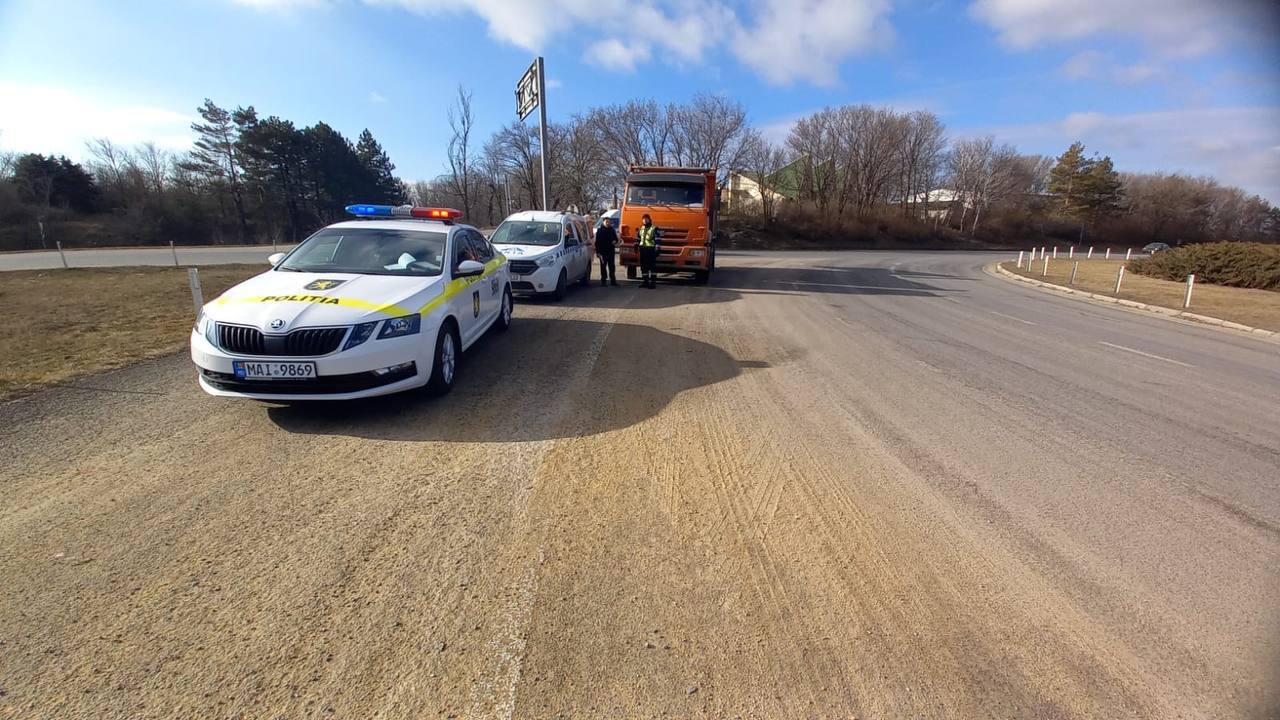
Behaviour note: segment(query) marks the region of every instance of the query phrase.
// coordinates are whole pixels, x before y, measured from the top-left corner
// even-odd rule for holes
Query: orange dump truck
[[[664,273],[691,272],[699,283],[706,282],[715,266],[715,243],[719,205],[716,180],[717,170],[712,168],[647,167],[631,166],[626,181],[620,220],[620,262],[625,267],[628,278],[636,279],[639,262],[636,235],[644,214],[648,214],[661,233],[657,270]]]

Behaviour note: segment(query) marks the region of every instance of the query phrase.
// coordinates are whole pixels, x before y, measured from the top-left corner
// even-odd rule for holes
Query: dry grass
[[[1196,283],[1189,312],[1228,320],[1260,328],[1280,331],[1280,292],[1229,287]],[[1081,260],[1074,288],[1100,294],[1181,310],[1186,287],[1184,283],[1157,279],[1126,271],[1119,295],[1113,293],[1119,267],[1126,263],[1122,260],[1094,260]],[[1000,263],[1007,271],[1058,285],[1069,286],[1073,261],[1062,257],[1056,260],[1050,257],[1048,275],[1042,276],[1042,261],[1037,259],[1033,270],[1018,269],[1013,261]]]
[[[4,309],[5,322],[0,324],[0,397],[10,396],[52,384],[181,350],[187,343],[194,316],[186,268],[95,268],[0,272],[0,304]],[[206,302],[231,286],[266,269],[264,265],[223,265],[201,268],[200,277]]]

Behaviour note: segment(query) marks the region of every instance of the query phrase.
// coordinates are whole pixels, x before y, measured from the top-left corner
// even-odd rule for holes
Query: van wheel
[[[442,396],[448,393],[454,385],[460,354],[460,345],[455,327],[451,324],[447,324],[440,329],[436,341],[431,375],[426,387],[429,394],[436,396]]]
[[[578,283],[580,287],[588,287],[591,279],[593,262],[588,262],[588,263],[584,272]]]
[[[560,301],[564,299],[566,294],[567,278],[567,271],[562,269],[558,277],[556,288],[551,294],[552,298],[557,301]]]

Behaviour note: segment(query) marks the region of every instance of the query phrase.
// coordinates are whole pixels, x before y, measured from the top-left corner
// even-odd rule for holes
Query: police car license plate
[[[310,362],[268,362],[246,361],[233,361],[233,370],[236,377],[240,379],[307,379],[316,377],[315,364]]]

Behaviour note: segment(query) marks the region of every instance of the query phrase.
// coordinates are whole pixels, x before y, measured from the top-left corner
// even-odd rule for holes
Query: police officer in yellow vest
[[[642,217],[642,225],[637,232],[637,239],[642,277],[642,287],[651,289],[656,287],[655,280],[655,271],[661,237],[661,232],[652,222],[651,216],[645,213]]]

